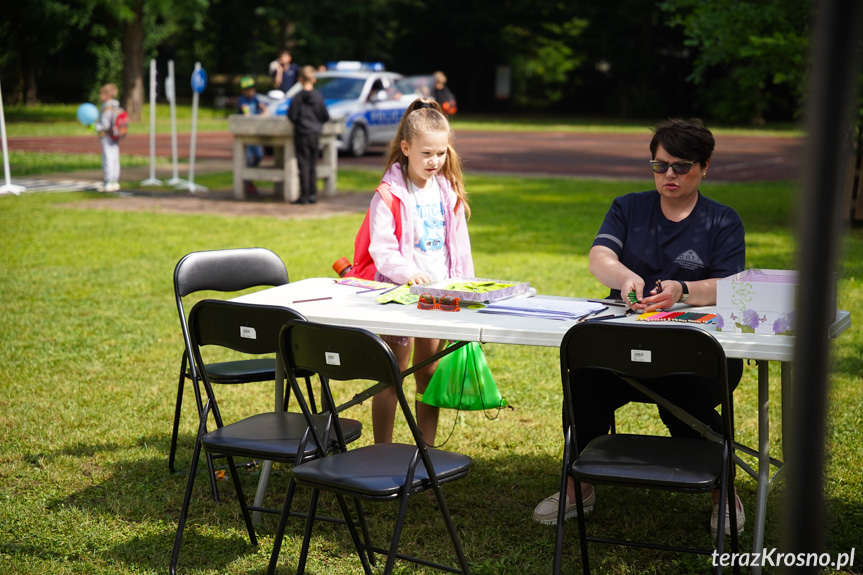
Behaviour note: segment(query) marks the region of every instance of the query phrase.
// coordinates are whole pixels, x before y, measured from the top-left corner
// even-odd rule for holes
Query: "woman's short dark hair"
[[[711,132],[706,128],[701,120],[697,118],[686,120],[678,118],[671,118],[657,125],[653,130],[654,134],[650,143],[651,159],[655,159],[657,150],[660,144],[671,156],[700,163],[703,167],[710,158],[715,146],[715,140]]]

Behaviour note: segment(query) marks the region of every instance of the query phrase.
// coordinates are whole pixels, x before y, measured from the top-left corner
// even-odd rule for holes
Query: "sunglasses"
[[[430,310],[437,309],[443,311],[455,312],[460,310],[458,297],[450,296],[445,296],[438,298],[436,298],[430,294],[426,293],[420,295],[417,307],[423,310]]]
[[[653,160],[649,162],[653,171],[659,174],[665,174],[670,166],[675,174],[682,175],[689,173],[694,163],[695,162],[680,162],[672,164]]]

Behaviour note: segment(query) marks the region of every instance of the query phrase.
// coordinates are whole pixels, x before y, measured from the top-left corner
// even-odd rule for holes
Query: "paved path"
[[[486,132],[456,131],[456,147],[463,160],[466,171],[480,173],[500,173],[632,179],[650,178],[648,165],[650,132],[645,130],[644,134],[601,134],[562,132]],[[789,137],[719,135],[708,178],[718,181],[788,180],[797,178],[804,143],[802,139]],[[92,136],[56,138],[11,138],[8,145],[11,150],[77,153],[100,153],[98,140]],[[220,165],[223,160],[225,171],[231,171],[232,139],[230,132],[208,132],[197,135],[196,158],[209,165]],[[385,158],[384,149],[378,149],[363,158],[339,157],[340,166],[382,169]],[[132,134],[122,144],[122,153],[148,156],[149,152],[149,137],[145,134]],[[171,157],[170,135],[158,134],[156,140],[157,156]],[[178,154],[182,160],[189,156],[189,134],[180,134],[178,138]]]

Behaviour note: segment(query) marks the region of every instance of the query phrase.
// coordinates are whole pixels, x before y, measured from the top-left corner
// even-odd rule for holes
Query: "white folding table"
[[[354,293],[362,288],[346,288],[330,278],[311,278],[238,297],[232,301],[289,307],[303,314],[308,320],[328,324],[363,328],[380,335],[435,338],[459,341],[551,347],[558,347],[573,322],[483,313],[465,308],[458,312],[428,311],[398,304],[379,304],[375,300],[381,292]],[[781,361],[781,382],[784,394],[790,387],[790,367],[794,352],[794,338],[789,336],[719,332],[711,325],[692,324],[713,333],[729,358],[758,360],[758,450],[737,444],[737,449],[758,457],[757,471],[737,457],[738,465],[757,480],[756,509],[754,521],[753,553],[762,553],[767,496],[774,483],[782,477],[783,463],[769,455],[769,361]],[[829,332],[831,339],[840,336],[851,325],[850,312],[839,310]],[[269,466],[264,466],[255,504],[261,504],[269,474]],[[275,408],[281,410],[284,373],[277,377]],[[715,307],[686,307],[688,311],[713,313]],[[606,321],[635,322],[636,315]],[[580,299],[538,295],[537,298],[559,299]],[[778,470],[770,475],[771,464]],[[760,573],[760,568],[753,568],[753,573]]]

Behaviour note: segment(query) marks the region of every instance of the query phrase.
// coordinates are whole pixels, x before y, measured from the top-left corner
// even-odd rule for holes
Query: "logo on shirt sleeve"
[[[683,252],[675,258],[674,262],[684,269],[694,270],[697,269],[704,268],[704,263],[695,251],[690,249]]]

